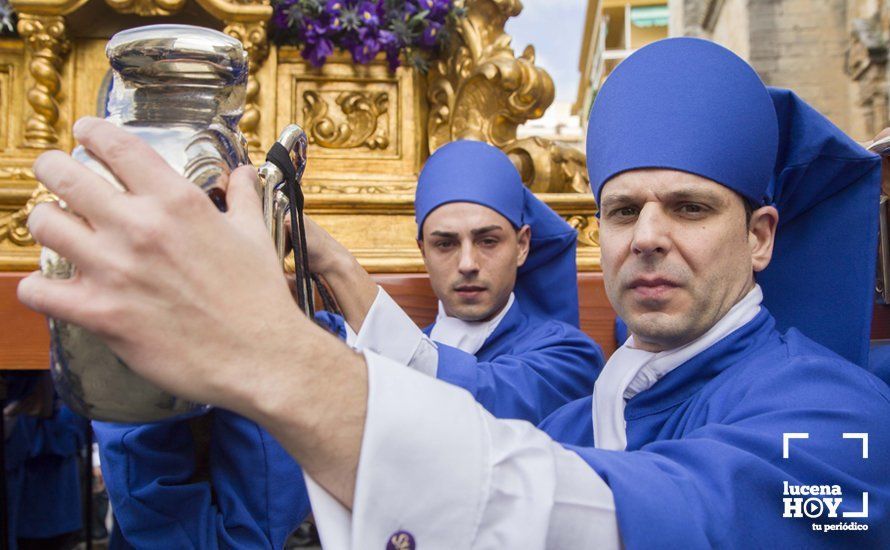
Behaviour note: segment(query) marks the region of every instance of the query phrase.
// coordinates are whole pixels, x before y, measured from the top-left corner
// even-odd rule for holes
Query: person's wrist
[[[342,277],[349,273],[353,267],[355,260],[348,251],[340,246],[331,246],[326,249],[322,257],[313,262],[314,272],[326,278]]]
[[[288,401],[301,399],[299,392],[309,359],[307,355],[309,348],[307,344],[314,336],[313,330],[317,328],[313,323],[307,321],[299,312],[295,312],[292,318],[278,324],[257,346],[259,352],[258,357],[253,363],[259,367],[244,375],[244,381],[231,399],[238,404],[230,409],[261,424],[272,421],[282,410],[281,404]]]
[[[331,284],[343,283],[348,284],[353,280],[357,271],[362,269],[360,265],[357,261],[347,250],[342,253],[332,254],[328,260],[317,273]]]

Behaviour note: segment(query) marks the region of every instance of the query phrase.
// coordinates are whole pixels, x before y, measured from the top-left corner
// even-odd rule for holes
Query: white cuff
[[[304,476],[311,505],[312,513],[316,523],[321,543],[323,548],[348,550],[352,548],[351,535],[352,513],[312,479],[309,475],[304,472]]]
[[[484,412],[467,392],[415,372],[384,357],[365,351],[369,381],[368,408],[357,475],[352,515],[325,491],[306,476],[313,512],[324,548],[385,548],[390,539],[404,531],[422,547],[471,548],[481,515],[490,480],[489,475],[485,427],[479,418]]]
[[[347,344],[359,351],[369,350],[433,377],[437,376],[438,354],[435,344],[417,326],[414,322],[382,288],[378,286],[378,293],[358,333],[353,337],[351,328],[347,325]]]

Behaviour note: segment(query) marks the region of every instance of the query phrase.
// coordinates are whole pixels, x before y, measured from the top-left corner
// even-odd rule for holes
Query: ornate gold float
[[[19,15],[18,38],[0,38],[0,271],[29,271],[37,266],[38,249],[27,231],[26,218],[35,204],[49,195],[36,185],[30,166],[37,155],[48,148],[72,149],[71,124],[79,117],[99,112],[108,74],[103,45],[116,30],[155,22],[183,22],[216,28],[244,42],[251,62],[246,111],[240,125],[249,141],[253,161],[259,164],[277,129],[296,121],[306,129],[310,140],[310,160],[304,181],[308,213],[351,249],[367,269],[376,273],[422,271],[423,267],[413,239],[413,190],[419,170],[431,151],[452,140],[466,138],[484,140],[506,150],[518,168],[525,183],[579,230],[578,268],[588,271],[598,270],[597,226],[582,153],[541,138],[517,139],[517,126],[542,115],[555,96],[552,78],[536,64],[532,47],[516,57],[503,27],[508,19],[521,13],[520,0],[465,0],[467,14],[452,34],[444,56],[425,74],[404,67],[390,73],[382,56],[367,66],[355,65],[347,55],[335,54],[320,70],[312,67],[295,48],[271,45],[267,25],[272,10],[268,2],[246,0],[12,0]]]

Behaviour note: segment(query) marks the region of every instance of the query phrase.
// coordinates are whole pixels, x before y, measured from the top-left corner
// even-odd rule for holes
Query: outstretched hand
[[[220,213],[203,192],[171,168],[149,145],[122,129],[100,119],[86,118],[75,124],[74,136],[95,157],[106,164],[130,192],[123,193],[68,155],[56,150],[42,154],[34,164],[35,177],[67,203],[73,214],[52,203],[37,205],[29,219],[29,228],[38,242],[57,251],[76,265],[76,276],[69,280],[51,280],[36,272],[21,282],[18,291],[20,300],[38,312],[83,326],[101,336],[132,369],[171,392],[201,402],[232,406],[238,389],[251,384],[245,370],[252,367],[258,346],[275,341],[275,331],[313,329],[293,304],[262,217],[260,200],[255,190],[256,172],[249,165],[232,172],[227,191],[228,212]]]

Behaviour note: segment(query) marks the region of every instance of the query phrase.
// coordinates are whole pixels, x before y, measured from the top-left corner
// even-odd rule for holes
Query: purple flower
[[[358,64],[366,64],[375,58],[377,54],[381,50],[381,46],[379,42],[375,40],[369,40],[357,44],[350,50],[353,58]]]
[[[379,6],[374,3],[369,1],[365,1],[358,7],[358,15],[363,25],[376,28],[379,24],[380,20],[379,13]]]
[[[381,30],[379,40],[381,47],[386,53],[386,57],[390,70],[393,71],[400,65],[400,53],[402,45],[399,42],[395,34],[387,30]]]
[[[330,20],[330,26],[333,31],[338,31],[342,29],[342,25],[341,14],[344,2],[341,0],[329,0],[324,9]]]
[[[277,1],[273,3],[273,13],[272,20],[274,28],[282,29],[286,29],[291,26],[291,21],[293,17],[301,17],[302,13],[299,4],[297,0],[284,0],[282,1]]]
[[[373,60],[381,51],[385,53],[390,69],[394,71],[404,59],[416,69],[426,69],[428,52],[435,50],[442,41],[447,22],[453,16],[460,17],[462,11],[454,6],[453,0],[271,0],[273,9],[272,24],[277,31],[273,35],[278,43],[293,43],[303,47],[302,55],[316,67],[321,66],[336,48],[349,51],[355,63],[366,64]]]
[[[451,8],[451,0],[418,0],[419,9],[429,11],[429,17],[437,19],[441,18],[449,12]]]
[[[418,42],[420,46],[429,49],[433,49],[437,44],[442,26],[442,23],[430,22],[419,38]]]
[[[338,15],[343,6],[348,4],[346,0],[328,0],[325,5],[324,10],[332,15]]]
[[[326,38],[329,33],[330,29],[328,22],[321,19],[307,19],[304,20],[303,33],[303,38],[308,43],[317,41]]]
[[[331,35],[335,32],[330,25],[331,21],[328,15],[323,13],[318,18],[308,18],[304,19],[304,25],[302,30],[301,37],[304,43],[304,48],[302,53],[303,57],[311,62],[314,66],[319,67],[323,65],[326,60],[334,51],[334,45]]]
[[[323,66],[327,58],[333,53],[334,49],[333,43],[326,38],[322,38],[313,43],[307,42],[301,54],[306,59],[316,68]]]

